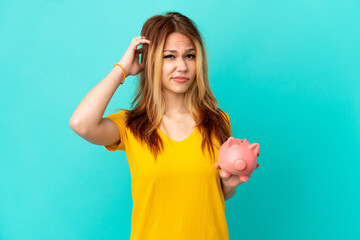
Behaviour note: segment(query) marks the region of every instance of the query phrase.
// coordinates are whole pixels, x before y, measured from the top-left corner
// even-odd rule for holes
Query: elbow
[[[69,121],[69,125],[71,129],[75,131],[77,128],[79,124],[78,125],[79,121],[78,120],[73,118],[72,116]]]
[[[69,121],[69,125],[72,130],[80,136],[85,136],[83,135],[87,132],[86,131],[82,126],[82,125],[78,119],[71,118]]]

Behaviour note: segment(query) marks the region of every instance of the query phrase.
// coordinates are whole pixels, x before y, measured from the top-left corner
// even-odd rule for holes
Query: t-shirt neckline
[[[195,135],[196,130],[197,132],[197,127],[195,127],[195,128],[191,134],[187,137],[184,139],[180,141],[174,140],[170,138],[158,128],[157,127],[158,133],[159,131],[161,135],[162,135],[167,139],[171,141],[171,142],[180,143],[184,142],[188,140],[194,135]]]

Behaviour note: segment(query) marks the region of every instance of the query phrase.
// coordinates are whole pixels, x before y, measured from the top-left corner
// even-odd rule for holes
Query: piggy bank
[[[237,139],[233,137],[229,137],[227,141],[222,144],[219,150],[217,160],[218,158],[218,163],[222,171],[226,173],[225,177],[227,177],[231,174],[238,175],[241,181],[246,182],[249,180],[251,173],[260,166],[257,162],[257,158],[259,155],[259,151],[260,145],[257,143],[250,144],[246,139]]]

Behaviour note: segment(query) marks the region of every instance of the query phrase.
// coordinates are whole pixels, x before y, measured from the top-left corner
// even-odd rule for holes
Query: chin
[[[179,88],[170,88],[172,89],[166,88],[166,89],[165,91],[170,93],[179,94],[183,94],[187,92],[188,88],[188,87],[185,88],[183,87]]]
[[[179,90],[181,89],[174,90],[171,92],[178,94],[183,94],[187,92],[188,88],[184,89]]]

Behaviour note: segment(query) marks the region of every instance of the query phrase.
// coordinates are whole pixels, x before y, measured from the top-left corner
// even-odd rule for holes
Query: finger
[[[135,47],[137,47],[142,44],[149,44],[150,46],[151,42],[149,40],[141,39],[134,42]]]
[[[139,40],[142,42],[139,44],[146,44],[150,45],[151,43],[151,41],[149,40]]]
[[[220,170],[221,168],[219,164],[217,163],[215,163],[215,167]]]
[[[151,43],[151,41],[147,39],[141,38],[139,39],[135,39],[135,42],[144,42]]]
[[[136,37],[132,38],[134,39],[144,39],[146,37],[144,36],[138,36]]]
[[[139,39],[141,40],[137,40],[131,43],[131,45],[130,45],[132,50],[136,51],[138,50],[137,47],[142,44],[149,44],[150,46],[150,42],[149,40]],[[140,47],[139,49],[141,49]]]
[[[135,41],[142,41],[151,42],[151,41],[147,39],[142,38],[140,39],[135,39]]]
[[[230,179],[231,175],[231,173],[229,173],[221,171],[220,176],[225,180],[226,180]]]
[[[136,42],[138,40],[143,38],[140,36],[137,37],[134,37],[131,42],[132,43]]]
[[[139,45],[141,43],[149,43],[150,45],[151,41],[150,40],[143,38],[134,38],[131,42],[131,44],[134,44]]]

